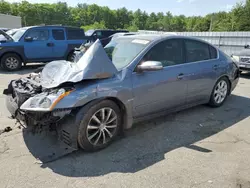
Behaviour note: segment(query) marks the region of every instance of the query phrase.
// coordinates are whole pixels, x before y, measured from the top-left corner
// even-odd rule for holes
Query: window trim
[[[213,47],[214,46],[207,44],[209,45],[209,49],[210,57],[211,59],[209,60],[213,60],[218,58],[219,54],[217,48]],[[216,52],[216,58],[211,58],[211,52],[211,48],[214,48]]]
[[[179,39],[183,41],[182,44],[183,42],[183,47],[182,47],[184,51],[184,55],[185,59],[186,57],[185,40],[191,40],[195,41],[202,42],[211,46],[216,49],[217,54],[217,58],[216,59],[212,59],[200,61],[192,62],[186,62],[186,58],[185,60],[185,63],[181,64],[174,65],[168,66],[168,68],[171,67],[180,66],[186,64],[193,64],[203,62],[214,60],[219,60],[220,58],[220,54],[218,48],[217,48],[210,44],[204,41],[205,42],[194,39],[180,38],[167,38],[169,39],[165,39],[158,41],[156,42],[158,43],[151,43],[151,45],[147,47],[148,48],[144,50],[146,51],[140,52],[144,54],[143,55],[142,54],[138,54],[138,56],[142,55],[143,56],[138,60],[138,62],[134,68],[134,71],[133,69],[132,74],[139,74],[136,71],[137,66],[138,66],[142,59],[147,53],[150,50],[156,45],[161,42],[167,40],[175,39]],[[164,70],[164,67],[163,68]]]
[[[50,30],[47,28],[33,28],[27,31],[26,32],[24,35],[24,40],[27,36],[27,34],[28,36],[30,32],[37,30],[47,30],[48,34],[48,38],[45,40],[34,40],[31,42],[42,41],[48,41],[50,38]]]

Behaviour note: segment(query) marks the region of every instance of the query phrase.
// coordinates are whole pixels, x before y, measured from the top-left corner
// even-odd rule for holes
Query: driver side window
[[[49,39],[49,31],[45,29],[34,29],[30,31],[29,31],[26,36],[26,37],[30,37],[34,40],[32,41],[44,41]]]
[[[151,49],[150,49],[144,57],[142,61],[142,62],[149,61],[158,61],[162,63],[163,67],[165,67],[180,64],[184,63],[182,41],[181,39],[168,39],[157,44]]]

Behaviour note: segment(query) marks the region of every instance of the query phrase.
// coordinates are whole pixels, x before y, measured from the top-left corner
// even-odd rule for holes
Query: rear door
[[[52,31],[52,37],[54,41],[53,52],[54,57],[58,58],[62,58],[66,56],[65,55],[67,51],[68,45],[66,40],[65,29],[63,28],[53,28]]]
[[[40,59],[45,59],[53,57],[53,41],[52,41],[49,29],[45,28],[32,28],[28,30],[24,36],[24,50],[25,56],[29,59],[35,59],[33,60]],[[32,41],[26,41],[25,38],[27,37],[31,37],[32,39]]]
[[[188,90],[187,103],[198,103],[205,100],[209,98],[211,93],[214,86],[215,81],[217,80],[219,67],[219,62],[217,52],[215,48],[206,43],[197,40],[185,39],[185,46],[186,62],[189,72],[186,76],[188,80]]]

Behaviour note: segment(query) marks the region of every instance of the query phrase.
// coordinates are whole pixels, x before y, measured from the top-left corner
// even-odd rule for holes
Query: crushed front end
[[[56,132],[59,139],[61,141],[66,145],[65,148],[69,151],[69,147],[75,149],[73,150],[78,150],[77,139],[77,127],[75,124],[75,117],[78,109],[70,108],[58,109],[54,109],[55,105],[63,98],[68,95],[73,91],[74,91],[74,87],[68,85],[64,87],[55,88],[51,89],[43,88],[39,81],[40,78],[39,73],[32,73],[29,77],[13,80],[9,83],[8,88],[2,93],[6,95],[6,105],[8,110],[11,114],[11,117],[15,119],[22,125],[34,134],[38,134],[44,131],[50,131]]]

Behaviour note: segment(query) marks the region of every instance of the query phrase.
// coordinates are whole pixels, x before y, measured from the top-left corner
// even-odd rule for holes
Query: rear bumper
[[[250,63],[242,63],[242,62],[238,64],[240,71],[249,71],[250,73]]]
[[[231,92],[235,89],[239,81],[239,77],[237,78],[231,82]]]

